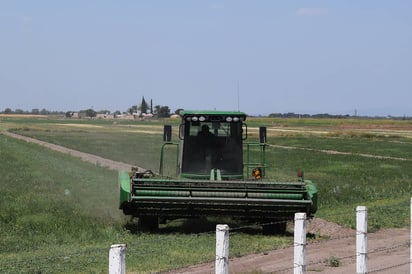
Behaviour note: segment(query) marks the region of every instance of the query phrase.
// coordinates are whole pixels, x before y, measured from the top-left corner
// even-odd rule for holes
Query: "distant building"
[[[107,113],[103,114],[98,114],[96,115],[96,119],[112,119],[114,118],[114,114],[110,114]]]

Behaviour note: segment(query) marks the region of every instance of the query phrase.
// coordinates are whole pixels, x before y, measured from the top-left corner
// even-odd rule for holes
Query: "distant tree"
[[[72,111],[68,111],[65,113],[65,117],[67,118],[71,118],[73,116],[73,112]]]
[[[32,109],[31,113],[36,115],[40,113],[39,109],[35,108],[36,109]]]
[[[150,113],[153,114],[153,102],[151,98],[150,103]]]
[[[5,114],[11,114],[12,112],[11,108],[6,108],[4,111]]]
[[[170,117],[170,110],[168,106],[161,106],[158,111],[158,117],[161,118],[166,117]]]
[[[16,109],[15,112],[17,114],[22,114],[25,112],[21,109]]]
[[[100,110],[96,112],[99,114],[109,114],[112,112],[109,110]]]
[[[158,116],[158,115],[160,111],[161,106],[159,105],[155,105],[154,107],[154,111],[153,114],[157,116]]]
[[[144,97],[143,95],[142,100],[140,107],[138,108],[141,112],[143,115],[143,113],[146,114],[148,109],[148,106],[144,98]]]
[[[121,112],[118,110],[117,109],[114,113],[114,115],[115,117],[121,115]]]
[[[96,117],[97,113],[97,112],[90,108],[91,109],[87,109],[85,112],[85,114],[86,116],[91,118]]]
[[[184,110],[185,109],[179,108],[175,110],[174,114],[180,115],[180,112]]]
[[[128,110],[128,113],[133,114],[133,113],[137,113],[138,109],[138,106],[136,105],[131,106]]]
[[[42,115],[48,115],[50,112],[44,108],[40,111],[41,116]]]

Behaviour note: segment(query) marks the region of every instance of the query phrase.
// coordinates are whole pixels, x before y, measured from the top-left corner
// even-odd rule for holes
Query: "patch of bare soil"
[[[344,228],[336,224],[328,222],[318,218],[315,218],[307,222],[307,233],[319,236],[325,240],[308,240],[306,253],[307,273],[326,273],[337,274],[356,273],[356,231],[348,228]],[[375,272],[387,274],[396,273],[409,273],[409,231],[406,229],[388,229],[368,234],[368,268],[369,272]],[[230,258],[229,263],[229,269],[230,273],[293,273],[294,248],[292,247],[234,258]],[[210,262],[167,272],[169,274],[177,274],[186,273],[201,274],[214,273],[214,262]]]
[[[356,273],[356,231],[316,218],[307,222],[307,233],[323,240],[308,240],[306,255],[307,273],[318,273],[337,274]],[[377,232],[368,234],[368,267],[369,273],[376,272],[383,274],[402,273],[409,273],[409,229],[385,229]],[[230,258],[229,263],[230,273],[293,273],[293,246],[290,247],[236,258]],[[2,134],[38,144],[63,153],[68,153],[85,161],[116,170],[128,170],[132,167],[128,164],[114,161],[86,153],[81,152],[8,132],[2,132]],[[214,261],[167,272],[168,274],[189,273],[199,274],[214,273]]]

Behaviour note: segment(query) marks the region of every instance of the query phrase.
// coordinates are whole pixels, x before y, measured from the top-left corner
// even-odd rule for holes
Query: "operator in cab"
[[[198,136],[198,141],[201,148],[201,155],[205,162],[204,162],[206,170],[210,170],[212,161],[213,147],[212,149],[214,142],[214,135],[210,130],[209,126],[206,124],[201,125],[201,129],[198,133],[197,138]]]

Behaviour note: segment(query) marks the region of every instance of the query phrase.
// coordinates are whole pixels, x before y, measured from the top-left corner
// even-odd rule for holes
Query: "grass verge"
[[[126,243],[128,247],[127,254],[127,268],[129,272],[146,273],[153,273],[202,262],[213,261],[215,249],[215,233],[207,229],[199,233],[192,233],[165,227],[155,234],[140,233],[132,234],[125,226],[127,222],[117,208],[118,197],[117,182],[117,173],[94,165],[85,163],[78,159],[31,144],[0,135],[0,197],[0,273],[107,273],[108,265],[108,252],[111,244]],[[272,237],[263,235],[258,232],[240,231],[231,236],[231,256],[239,256],[289,245],[293,242],[291,236]]]

